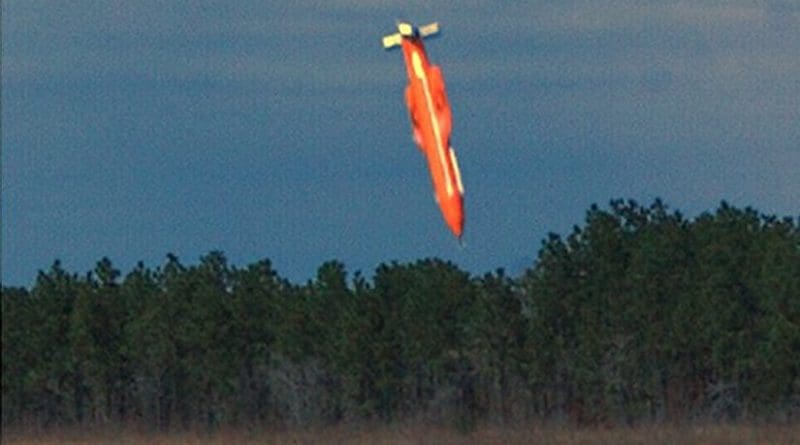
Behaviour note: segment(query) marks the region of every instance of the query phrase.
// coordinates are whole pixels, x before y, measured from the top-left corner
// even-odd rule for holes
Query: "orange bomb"
[[[464,224],[463,199],[464,191],[456,156],[450,142],[452,124],[451,109],[447,98],[444,79],[439,67],[430,63],[423,44],[424,38],[438,34],[439,30],[438,23],[417,27],[405,22],[397,24],[398,32],[383,37],[383,45],[385,49],[402,48],[409,83],[405,90],[405,99],[411,122],[414,141],[426,157],[432,180],[434,191],[434,196],[448,227],[460,241]]]

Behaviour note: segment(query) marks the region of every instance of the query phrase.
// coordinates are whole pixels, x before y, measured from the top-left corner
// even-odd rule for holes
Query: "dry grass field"
[[[664,425],[629,428],[593,428],[577,429],[555,426],[505,428],[489,426],[467,433],[442,427],[424,426],[334,427],[323,429],[239,432],[230,430],[208,434],[192,432],[184,433],[148,433],[130,430],[114,431],[61,431],[39,432],[3,431],[2,444],[15,445],[89,445],[112,444],[128,445],[141,444],[164,445],[220,445],[237,444],[246,445],[279,444],[450,444],[561,444],[565,445],[634,444],[702,444],[707,445],[748,444],[800,444],[800,425],[748,425],[706,424],[672,426]]]

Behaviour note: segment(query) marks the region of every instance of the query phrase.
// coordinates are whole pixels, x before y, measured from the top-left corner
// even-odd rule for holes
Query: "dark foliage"
[[[379,265],[371,280],[347,276],[345,266],[335,260],[321,265],[315,280],[298,286],[281,279],[267,259],[240,269],[229,265],[223,253],[211,252],[189,267],[171,255],[155,271],[141,264],[124,276],[105,257],[85,277],[66,272],[57,261],[28,289],[2,288],[2,425],[29,423],[44,425],[139,423],[161,428],[327,424],[363,420],[397,421],[419,418],[466,427],[482,422],[514,422],[533,419],[610,424],[697,419],[796,419],[800,413],[800,231],[796,219],[770,217],[723,203],[717,211],[688,220],[658,201],[646,208],[633,202],[612,201],[608,210],[592,206],[583,225],[565,237],[553,234],[543,241],[536,261],[521,277],[508,277],[502,269],[474,278],[451,263],[435,259]]]

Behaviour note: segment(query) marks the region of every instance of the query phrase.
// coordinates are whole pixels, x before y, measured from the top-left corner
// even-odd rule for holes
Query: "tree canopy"
[[[301,285],[282,279],[267,259],[240,268],[229,264],[223,252],[212,251],[190,266],[171,255],[156,269],[140,263],[125,275],[104,257],[84,276],[65,270],[58,261],[40,273],[31,288],[2,287],[2,425],[30,422],[41,425],[140,423],[164,429],[229,425],[310,425],[362,420],[387,421],[421,418],[468,427],[478,422],[510,422],[538,419],[585,423],[625,424],[705,418],[724,419],[798,418],[800,403],[800,219],[774,217],[722,203],[718,209],[689,220],[658,200],[648,206],[617,200],[604,209],[592,205],[583,223],[566,236],[551,233],[541,244],[535,262],[516,278],[501,269],[474,277],[453,263],[432,258],[406,263],[379,264],[369,280],[335,260],[321,264],[315,278]]]

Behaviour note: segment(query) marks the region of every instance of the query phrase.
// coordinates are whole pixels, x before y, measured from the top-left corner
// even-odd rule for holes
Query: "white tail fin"
[[[399,22],[397,25],[398,32],[393,34],[387,35],[383,37],[382,41],[384,49],[391,49],[400,46],[403,38],[407,37],[411,38],[416,37],[421,38],[425,38],[437,35],[439,32],[439,26],[437,21],[417,28],[411,24],[406,22]]]
[[[400,33],[395,33],[383,37],[383,45],[384,49],[391,49],[400,45],[402,41],[402,37]]]
[[[438,22],[435,22],[419,27],[419,37],[424,38],[431,36],[437,35],[439,32],[439,27]]]

